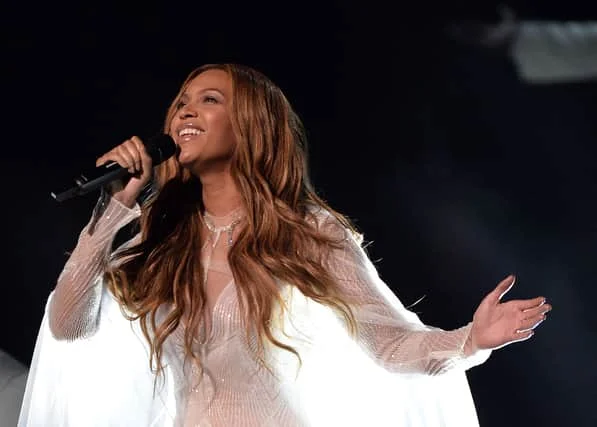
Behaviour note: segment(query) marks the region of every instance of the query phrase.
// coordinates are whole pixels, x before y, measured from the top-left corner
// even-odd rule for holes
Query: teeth
[[[192,135],[199,135],[204,132],[201,131],[201,130],[193,128],[184,128],[179,132],[179,136]]]

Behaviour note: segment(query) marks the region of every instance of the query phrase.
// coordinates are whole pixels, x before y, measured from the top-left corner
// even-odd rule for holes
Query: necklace
[[[236,226],[240,223],[242,219],[240,216],[241,209],[240,208],[222,218],[233,217],[232,222],[226,225],[220,226],[216,226],[214,223],[214,219],[219,217],[215,217],[207,212],[206,211],[202,217],[204,223],[210,232],[215,234],[214,243],[214,247],[217,242],[222,232],[227,233],[227,242],[228,246],[232,246],[233,240],[233,233]]]

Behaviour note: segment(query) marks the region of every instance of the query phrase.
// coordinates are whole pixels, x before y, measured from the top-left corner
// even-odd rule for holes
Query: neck
[[[223,173],[211,174],[200,177],[202,185],[202,195],[203,203],[207,212],[212,215],[218,217],[225,216],[242,206],[242,198],[240,192],[230,174],[222,172]]]

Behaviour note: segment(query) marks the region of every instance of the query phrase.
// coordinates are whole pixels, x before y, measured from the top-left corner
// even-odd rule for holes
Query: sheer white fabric
[[[227,262],[228,237],[234,238],[238,230],[229,235],[217,228],[227,225],[239,212],[223,218],[212,218],[216,227],[202,248],[201,260],[208,269],[205,286],[210,313],[196,342],[205,368],[201,373],[182,361],[182,329],[175,332],[165,344],[164,360],[167,366],[164,379],[153,394],[153,376],[149,369],[148,347],[136,323],[127,321],[101,279],[115,233],[119,228],[139,215],[139,209],[128,209],[112,199],[101,213],[92,233],[85,228],[50,297],[36,346],[20,419],[19,426],[57,425],[172,426],[363,426],[477,426],[476,413],[464,371],[487,360],[489,350],[466,355],[465,346],[470,333],[470,324],[454,331],[445,331],[423,325],[415,314],[407,310],[380,278],[357,239],[342,228],[332,216],[323,211],[316,213],[318,228],[343,239],[343,248],[331,254],[327,265],[347,294],[359,301],[354,307],[359,333],[356,339],[351,338],[335,312],[303,296],[292,284],[279,283],[288,310],[275,312],[275,331],[278,338],[298,350],[301,357],[300,368],[296,356],[269,345],[266,355],[270,370],[262,368],[251,351],[242,326],[235,284]]]

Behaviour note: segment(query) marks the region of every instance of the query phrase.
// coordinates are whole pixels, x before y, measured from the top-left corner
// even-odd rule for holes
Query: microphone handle
[[[77,196],[86,194],[99,188],[115,180],[124,178],[129,174],[128,170],[122,167],[115,162],[110,162],[86,174],[82,174],[75,180],[75,185],[64,191],[58,193],[52,192],[51,195],[56,201],[61,202]]]
[[[56,201],[61,202],[77,196],[85,194],[97,189],[115,180],[124,178],[130,175],[127,169],[123,168],[115,162],[110,162],[83,174],[74,180],[75,184],[66,190],[58,192],[52,192],[51,195]],[[146,145],[147,151],[151,158],[154,166],[158,165],[175,154],[177,148],[175,143],[171,136],[167,134],[161,134],[150,139]]]

